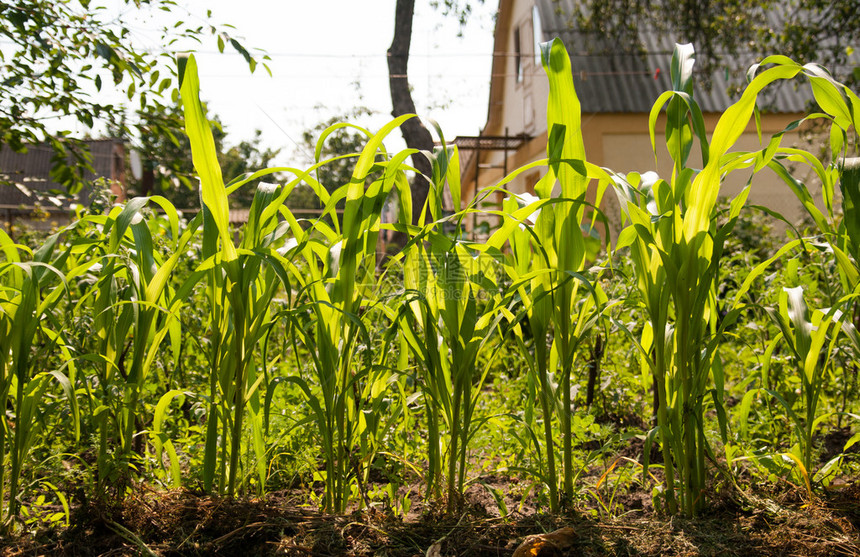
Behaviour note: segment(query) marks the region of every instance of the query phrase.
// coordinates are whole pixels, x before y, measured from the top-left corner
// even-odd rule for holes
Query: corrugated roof
[[[570,16],[574,11],[574,0],[535,0],[540,12],[544,40],[549,40],[557,36],[562,39],[570,54],[575,86],[583,113],[617,112],[621,113],[648,112],[659,95],[671,88],[670,70],[674,44],[670,37],[662,36],[642,25],[637,30],[644,53],[614,52],[601,38],[586,34],[576,29]],[[751,55],[748,60],[741,58],[722,61],[721,66],[729,70],[710,74],[711,88],[705,88],[700,85],[703,80],[701,75],[693,94],[703,112],[722,112],[734,101],[727,92],[729,88],[729,73],[744,72],[753,60]],[[804,112],[811,98],[807,88],[797,89],[794,84],[786,82],[767,89],[760,99],[759,106],[773,112],[784,113]]]
[[[5,145],[0,148],[0,181],[12,182],[23,187],[0,183],[0,205],[19,205],[30,206],[39,201],[37,195],[27,195],[22,189],[43,193],[52,190],[64,191],[64,187],[51,179],[50,173],[55,152],[48,144],[29,145],[26,153],[17,153]],[[90,150],[94,172],[87,171],[84,175],[85,180],[92,181],[100,177],[113,178],[114,160],[114,148],[121,140],[109,139],[105,140],[88,140],[84,142]],[[62,204],[66,209],[71,202],[87,204],[90,191],[84,189],[75,196],[74,200],[65,199]]]
[[[457,136],[452,143],[457,146],[459,150],[493,150],[497,151],[504,150],[515,151],[525,142],[532,138],[525,134],[515,136]]]

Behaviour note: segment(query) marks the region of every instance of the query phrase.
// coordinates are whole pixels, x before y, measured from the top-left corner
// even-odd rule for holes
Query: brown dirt
[[[696,519],[666,518],[632,504],[622,516],[600,517],[586,508],[565,516],[518,512],[515,505],[507,517],[498,516],[499,509],[485,487],[473,486],[467,493],[465,514],[451,517],[429,508],[404,520],[376,510],[357,512],[344,516],[324,515],[301,506],[299,498],[288,493],[271,494],[262,500],[234,500],[200,496],[187,491],[158,492],[140,488],[120,503],[75,509],[71,527],[0,540],[0,553],[7,556],[30,555],[212,555],[363,556],[421,557],[434,545],[440,555],[509,557],[528,536],[567,527],[574,529],[571,545],[557,554],[575,556],[627,555],[648,556],[760,555],[773,557],[860,555],[860,482],[840,486],[810,503],[794,490],[754,500],[728,496],[714,502],[709,513]],[[491,478],[493,487],[503,487],[502,478]]]

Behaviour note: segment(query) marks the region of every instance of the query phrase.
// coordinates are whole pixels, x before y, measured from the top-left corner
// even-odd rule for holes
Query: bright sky
[[[395,0],[279,0],[217,0],[188,3],[192,11],[211,9],[214,23],[225,22],[236,26],[236,35],[244,37],[243,46],[264,49],[271,57],[272,78],[260,66],[252,76],[244,60],[228,45],[224,54],[218,54],[213,40],[207,40],[197,55],[203,99],[225,124],[229,145],[252,137],[255,129],[262,129],[264,145],[282,149],[282,157],[294,156],[303,131],[332,116],[348,114],[360,105],[375,111],[374,117],[360,119],[357,123],[377,129],[391,119],[386,56],[393,34]],[[476,135],[486,120],[492,53],[493,14],[498,2],[489,0],[483,5],[473,1],[475,13],[459,39],[459,23],[431,8],[426,0],[417,0],[408,75],[419,115],[439,121],[448,140],[457,135]],[[404,147],[399,131],[386,144],[390,150]]]

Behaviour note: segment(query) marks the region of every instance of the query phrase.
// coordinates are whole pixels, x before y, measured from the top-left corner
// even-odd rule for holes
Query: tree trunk
[[[407,75],[407,69],[414,12],[414,0],[396,0],[394,37],[388,52],[388,61],[390,88],[393,109],[392,114],[395,118],[405,114],[417,112],[411,93]],[[428,194],[429,183],[422,175],[430,176],[432,172],[431,164],[423,155],[417,154],[412,156],[413,165],[421,173],[415,176],[411,184],[413,224],[417,224]],[[400,126],[407,147],[432,152],[434,145],[431,134],[418,118],[411,118]]]
[[[141,179],[139,196],[146,197],[152,195],[154,188],[154,172],[155,162],[147,159],[143,164],[143,171]]]

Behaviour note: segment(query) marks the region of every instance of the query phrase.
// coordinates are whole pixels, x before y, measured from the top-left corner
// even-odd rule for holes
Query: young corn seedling
[[[533,362],[519,335],[521,348],[539,382],[547,461],[547,479],[551,508],[556,511],[560,505],[555,468],[553,417],[559,420],[562,443],[562,495],[567,503],[573,500],[574,471],[571,420],[573,409],[571,385],[574,364],[581,344],[596,324],[607,297],[585,277],[586,262],[596,251],[589,233],[594,224],[585,222],[586,209],[597,206],[610,179],[605,172],[586,162],[581,130],[580,106],[574,89],[569,57],[561,40],[542,44],[543,67],[549,77],[548,124],[549,133],[547,171],[536,187],[537,199],[518,210],[514,199],[506,202],[503,225],[486,243],[492,251],[501,250],[505,242],[509,242],[513,259],[506,267],[522,300],[535,345],[535,353]],[[598,184],[594,205],[586,202],[587,186],[595,178]],[[553,376],[556,367],[559,372],[558,386]],[[525,226],[525,219],[532,219],[534,226]]]
[[[539,241],[532,238],[533,231],[521,225],[511,229],[509,239],[510,257],[505,268],[512,281],[511,290],[518,294],[523,307],[521,311],[526,319],[511,319],[515,324],[513,330],[521,353],[528,363],[530,372],[537,380],[539,387],[538,397],[543,419],[543,433],[546,458],[546,472],[539,475],[549,490],[550,509],[554,512],[559,511],[558,480],[555,445],[556,435],[552,425],[556,407],[556,387],[549,365],[548,337],[552,307],[550,270],[546,268],[546,257]],[[505,201],[504,211],[510,220],[515,220],[519,207],[516,199],[510,198]],[[534,356],[526,345],[523,331],[526,327],[534,343]],[[531,424],[534,419],[531,412],[526,412],[526,423]]]
[[[474,413],[487,371],[478,369],[478,355],[497,329],[500,317],[495,309],[501,300],[489,269],[463,244],[438,233],[426,234],[426,245],[415,244],[406,256],[406,288],[418,293],[410,303],[412,315],[403,322],[403,333],[417,358],[421,360],[424,377],[422,382],[430,429],[430,458],[433,463],[432,476],[437,479],[441,465],[441,452],[438,426],[443,419],[448,433],[447,456],[447,489],[449,512],[459,507],[466,479],[469,441],[473,435]],[[413,327],[420,332],[420,338],[411,331]]]
[[[478,356],[497,330],[502,315],[497,312],[501,299],[496,281],[494,261],[477,246],[460,240],[463,211],[443,219],[443,196],[446,183],[456,208],[460,201],[459,165],[456,147],[449,151],[443,140],[432,161],[431,188],[419,222],[425,222],[424,214],[429,214],[431,222],[422,229],[413,231],[412,239],[403,251],[403,268],[406,303],[396,316],[404,343],[417,360],[421,374],[420,383],[428,426],[428,494],[436,493],[446,467],[448,510],[453,513],[460,506],[466,481],[469,442],[475,431],[476,418],[474,414],[487,370],[479,371]],[[454,230],[446,234],[443,230],[448,220],[456,222]],[[447,467],[443,461],[447,451]]]
[[[818,425],[831,415],[817,416],[820,398],[825,379],[825,372],[833,352],[839,330],[835,323],[836,310],[825,312],[818,310],[810,312],[804,299],[802,286],[785,288],[780,296],[778,309],[768,308],[767,312],[780,331],[765,354],[770,359],[777,344],[787,345],[801,381],[800,396],[802,416],[797,413],[790,402],[778,392],[765,387],[748,391],[741,403],[741,428],[746,430],[752,400],[763,392],[774,398],[782,405],[794,426],[797,436],[797,443],[787,455],[798,464],[807,489],[811,491],[811,482],[814,473],[813,448],[813,435]],[[767,376],[771,361],[767,361],[763,367],[762,385],[767,386],[770,382]],[[832,338],[827,338],[832,326],[833,330]],[[741,435],[747,437],[745,431]]]
[[[621,233],[616,250],[630,245],[642,298],[650,321],[653,352],[647,354],[658,390],[658,430],[664,454],[666,507],[671,514],[677,512],[676,489],[680,498],[680,508],[686,515],[697,515],[704,505],[706,442],[704,432],[705,399],[712,376],[717,387],[712,393],[721,420],[721,377],[711,372],[722,331],[740,315],[737,307],[717,326],[714,288],[725,240],[732,229],[749,191],[749,185],[732,201],[726,224],[717,227],[715,207],[722,179],[729,172],[753,167],[753,174],[766,166],[776,150],[769,147],[758,153],[728,152],[752,120],[758,94],[773,81],[793,78],[802,68],[784,63],[784,57],[770,57],[763,62],[777,64],[754,76],[739,100],[722,114],[708,143],[701,111],[692,97],[693,50],[690,45],[676,47],[672,65],[673,90],[662,94],[650,114],[650,134],[654,147],[657,117],[667,102],[666,145],[673,162],[670,182],[654,177],[646,181],[635,172],[617,181],[616,190],[629,226]],[[704,168],[697,173],[687,165],[695,137],[699,140]],[[747,278],[746,289],[754,277]]]
[[[54,252],[60,234],[50,236],[39,249],[31,253],[32,261],[22,261],[20,251],[29,252],[27,248],[14,244],[5,232],[0,231],[0,248],[6,258],[0,266],[0,352],[0,408],[4,409],[0,424],[0,529],[7,532],[21,507],[20,499],[24,464],[41,430],[40,404],[53,378],[59,383],[69,402],[76,439],[79,435],[79,416],[73,385],[75,369],[60,333],[59,324],[54,312],[67,293],[67,279],[82,270],[79,267],[65,274],[62,270],[71,252],[68,248],[55,257]],[[61,353],[71,378],[59,370],[37,371],[42,363],[56,349]]]
[[[442,215],[442,201],[445,179],[449,180],[449,189],[456,208],[460,204],[460,195],[457,152],[453,151],[450,157],[443,140],[443,147],[432,160],[433,176],[428,180],[431,191],[422,207],[419,222],[426,223],[429,210],[431,223],[421,229],[412,229],[408,226],[395,226],[413,237],[395,261],[402,261],[402,275],[405,303],[398,309],[388,307],[388,316],[396,324],[400,334],[401,356],[401,371],[406,373],[409,353],[416,359],[420,373],[420,391],[424,404],[424,414],[427,421],[427,456],[428,468],[425,480],[427,498],[442,499],[443,461],[443,445],[442,432],[452,424],[452,390],[450,362],[444,340],[435,269],[428,254],[424,240],[437,226],[436,222]],[[405,207],[405,213],[398,221],[402,223],[411,224],[411,203],[407,193],[406,199],[401,199],[401,205]],[[456,164],[450,164],[452,158]]]
[[[368,141],[356,161],[350,182],[340,187],[330,198],[323,188],[315,188],[324,207],[323,215],[306,230],[294,219],[289,222],[296,241],[295,255],[302,263],[291,270],[297,293],[297,305],[290,314],[292,339],[299,372],[311,367],[314,382],[301,375],[284,378],[299,386],[309,402],[323,453],[325,492],[323,507],[330,512],[344,512],[356,489],[364,495],[365,489],[361,483],[367,478],[368,467],[391,420],[381,415],[393,371],[385,363],[387,355],[383,353],[375,363],[370,348],[370,335],[364,321],[376,313],[370,310],[378,304],[376,278],[376,246],[381,224],[380,214],[385,201],[395,187],[404,202],[399,219],[410,222],[408,188],[405,173],[405,160],[412,152],[404,151],[389,158],[383,147],[383,139],[409,116],[392,121],[375,134],[368,134]],[[343,224],[341,228],[336,210],[338,201],[344,201]],[[319,155],[321,142],[340,125],[325,131],[316,151]],[[303,351],[311,357],[307,366],[299,358]]]
[[[139,436],[142,421],[138,415],[144,395],[157,387],[148,376],[164,339],[169,337],[174,363],[177,357],[181,331],[177,312],[199,277],[191,276],[187,283],[176,288],[169,283],[173,270],[185,251],[197,228],[194,222],[180,235],[177,210],[165,199],[157,196],[150,198],[134,198],[123,207],[115,207],[103,222],[106,248],[99,258],[101,267],[92,300],[98,354],[93,355],[98,371],[98,384],[103,396],[90,399],[95,406],[92,413],[101,432],[98,464],[100,485],[107,481],[109,465],[107,458],[110,430],[108,421],[113,417],[115,438],[120,442],[119,456],[121,469],[130,465],[133,454],[143,450],[134,443]],[[165,260],[154,244],[150,228],[142,212],[150,202],[160,207],[168,218],[172,253]],[[156,383],[166,384],[163,378]],[[115,409],[111,417],[109,408]]]
[[[208,274],[208,294],[212,310],[211,325],[213,329],[212,358],[209,399],[210,409],[204,453],[203,480],[205,490],[211,490],[217,477],[220,492],[233,496],[238,489],[240,458],[244,451],[243,430],[246,409],[250,415],[252,444],[260,493],[264,490],[266,477],[266,454],[263,437],[265,418],[261,395],[268,391],[265,371],[268,361],[255,366],[257,347],[272,325],[272,302],[281,285],[290,293],[289,262],[277,251],[290,228],[290,222],[278,222],[278,213],[291,217],[282,203],[304,175],[291,168],[275,168],[255,173],[225,187],[216,154],[211,130],[199,99],[199,86],[195,59],[191,56],[180,60],[181,92],[185,113],[186,132],[191,143],[194,166],[201,180],[201,206],[203,217],[203,262],[196,272]],[[301,177],[282,187],[262,183],[256,190],[239,248],[235,247],[228,220],[228,194],[252,180],[282,170],[297,173]]]
[[[830,122],[830,137],[829,148],[831,161],[826,165],[811,153],[798,149],[780,147],[776,136],[770,148],[774,154],[768,165],[782,178],[797,197],[833,253],[838,273],[842,296],[838,303],[841,312],[838,318],[848,339],[853,340],[860,323],[860,208],[860,160],[857,156],[857,127],[860,110],[860,99],[854,92],[835,80],[824,69],[812,64],[801,66],[789,60],[779,60],[788,67],[799,68],[810,82],[814,98],[823,112],[811,115],[809,119],[825,120]],[[789,172],[785,163],[801,164],[811,169],[820,184],[824,209],[820,209],[805,184]],[[842,210],[840,215],[835,202],[837,183],[841,194]],[[855,362],[860,358],[860,348],[853,341]],[[796,122],[789,126],[791,130],[802,122]]]
[[[860,217],[856,209],[860,198],[860,166],[857,159],[847,158],[847,153],[856,151],[856,127],[860,100],[854,92],[832,78],[826,71],[814,64],[800,65],[784,57],[770,57],[760,64],[772,63],[789,77],[801,74],[809,80],[814,98],[822,111],[806,118],[830,121],[830,154],[832,161],[826,166],[813,154],[800,149],[780,146],[785,132],[775,135],[766,148],[754,158],[756,170],[766,164],[789,186],[816,225],[834,256],[843,294],[835,307],[827,311],[815,310],[810,316],[801,287],[786,289],[780,296],[779,309],[768,309],[768,314],[781,330],[766,353],[769,360],[778,342],[787,344],[798,368],[801,381],[801,399],[805,415],[801,418],[778,392],[766,391],[784,406],[796,430],[798,442],[789,455],[798,465],[809,490],[813,476],[812,437],[815,428],[830,415],[816,417],[824,376],[840,328],[855,351],[855,358],[860,353],[856,327],[858,323],[860,288]],[[807,186],[789,172],[786,163],[804,165],[811,169],[821,186],[824,211],[818,208]],[[742,416],[742,427],[746,428],[746,418],[756,390],[746,393]],[[842,217],[835,208],[837,182],[842,194]],[[832,340],[827,344],[826,335],[833,325]],[[791,123],[785,131],[795,129],[801,122]],[[781,252],[802,242],[796,241],[785,246]],[[766,375],[761,382],[765,390],[769,384]],[[734,160],[747,164],[741,155]],[[758,70],[758,66],[751,68],[751,77]]]

